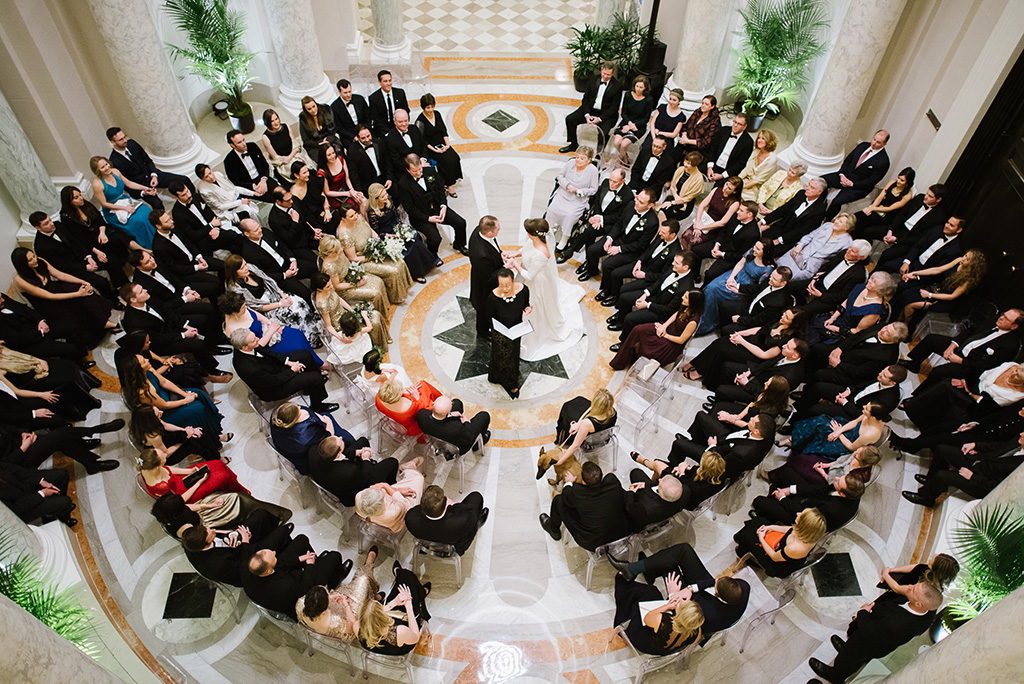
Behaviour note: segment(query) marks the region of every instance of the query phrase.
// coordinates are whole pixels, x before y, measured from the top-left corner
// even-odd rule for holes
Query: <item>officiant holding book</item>
[[[491,323],[491,353],[488,377],[489,382],[501,385],[512,399],[518,398],[520,391],[520,349],[522,336],[532,331],[532,325],[523,321],[524,315],[531,312],[529,288],[525,284],[515,281],[513,272],[505,267],[497,271],[498,286],[489,293],[486,310]]]

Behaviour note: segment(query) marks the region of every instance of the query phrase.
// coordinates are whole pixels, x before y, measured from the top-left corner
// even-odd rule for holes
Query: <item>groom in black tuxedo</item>
[[[497,271],[503,267],[502,251],[497,241],[500,225],[497,217],[486,215],[480,219],[479,225],[473,231],[469,240],[469,258],[471,267],[470,284],[470,301],[477,314],[476,329],[478,338],[488,338],[491,326],[490,320],[486,313],[486,304],[489,292],[497,287]]]

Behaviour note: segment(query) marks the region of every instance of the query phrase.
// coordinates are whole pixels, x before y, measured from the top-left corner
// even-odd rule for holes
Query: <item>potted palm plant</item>
[[[808,84],[807,72],[811,62],[825,52],[824,31],[829,26],[825,0],[747,0],[746,9],[740,11],[743,20],[742,31],[742,47],[738,54],[738,63],[733,84],[728,92],[743,98],[743,111],[753,117],[753,130],[757,130],[767,113],[778,114],[780,105],[792,108],[796,98]]]
[[[566,45],[571,57],[573,68],[573,76],[575,89],[579,92],[585,91],[588,79],[599,70],[601,63],[607,54],[608,36],[607,30],[599,26],[594,26],[586,24],[583,29],[571,28],[575,36]]]
[[[165,0],[164,7],[177,29],[184,33],[188,42],[187,46],[167,44],[173,58],[185,60],[189,73],[202,79],[225,96],[228,106],[228,113],[235,127],[247,134],[255,129],[252,107],[243,100],[243,93],[250,88],[249,66],[256,53],[247,50],[242,42],[246,27],[242,11],[227,9],[227,0]]]
[[[627,82],[638,73],[649,28],[641,23],[637,17],[616,13],[609,28],[586,24],[583,29],[571,28],[575,35],[566,45],[572,59],[574,84],[578,92],[583,92],[590,77],[597,72],[604,61],[612,61],[616,63],[619,73]]]

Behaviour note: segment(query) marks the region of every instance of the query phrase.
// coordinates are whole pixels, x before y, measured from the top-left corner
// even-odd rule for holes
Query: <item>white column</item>
[[[715,94],[716,86],[714,81],[722,46],[726,43],[726,31],[735,6],[733,0],[691,0],[687,5],[676,67],[667,83],[666,90],[681,88],[684,93],[683,109],[688,112],[697,108],[705,95]]]
[[[265,0],[266,13],[281,77],[279,104],[288,111],[297,112],[301,110],[301,99],[307,95],[322,103],[328,104],[338,96],[325,73],[310,0]]]
[[[126,98],[142,130],[129,132],[130,136],[141,141],[158,167],[172,172],[191,174],[196,163],[210,161],[218,156],[201,142],[181,99],[165,48],[158,35],[145,0],[87,0]]]
[[[894,18],[899,17],[907,0],[859,0],[851,4],[844,19],[825,71],[807,115],[793,144],[779,157],[786,163],[801,161],[807,163],[811,175],[819,175],[837,170],[847,152],[845,148],[855,120],[897,24]]]
[[[44,211],[49,214],[56,214],[60,207],[59,196],[52,180],[5,97],[0,92],[0,179],[18,206],[24,228],[28,226],[28,216],[35,211]]]
[[[605,28],[611,27],[613,15],[617,12],[621,12],[623,8],[623,2],[620,0],[596,0],[595,19],[595,25]]]
[[[371,8],[374,30],[374,37],[371,45],[370,62],[376,64],[407,63],[411,61],[412,45],[404,29],[403,16],[404,4],[403,0],[371,0]]]

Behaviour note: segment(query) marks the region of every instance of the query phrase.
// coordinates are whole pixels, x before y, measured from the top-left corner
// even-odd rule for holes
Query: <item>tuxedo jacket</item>
[[[429,223],[429,217],[437,215],[440,211],[441,206],[446,205],[444,185],[433,169],[424,167],[422,176],[426,183],[426,191],[421,187],[417,180],[412,177],[407,171],[403,171],[393,185],[395,199],[399,202],[408,215],[411,223],[414,227]]]
[[[244,566],[241,571],[242,584],[247,596],[255,603],[268,609],[282,613],[296,620],[295,604],[299,597],[304,596],[309,589],[321,582],[320,557],[314,565],[306,564],[299,560],[300,556],[313,550],[306,536],[300,535],[289,541],[285,535],[282,543],[277,543],[277,563],[273,573],[266,577],[255,576]],[[268,544],[265,539],[259,546],[263,548],[274,548],[274,544]],[[273,537],[276,544],[278,535],[271,533],[268,537]],[[282,527],[277,530],[285,530],[289,527]]]
[[[734,482],[746,473],[759,465],[774,446],[773,441],[769,439],[754,439],[746,437],[719,440],[717,447],[718,451],[723,457],[726,463],[726,471],[724,477]]]
[[[319,445],[314,445],[309,454],[308,461],[311,478],[318,484],[338,497],[342,504],[349,507],[354,506],[357,493],[379,482],[395,483],[398,464],[394,458],[389,458],[379,462],[353,457],[330,461],[325,461],[316,454]],[[364,437],[352,443],[359,449],[370,445]]]
[[[151,175],[158,172],[154,163],[146,151],[134,139],[128,139],[127,144],[127,150],[131,156],[131,161],[121,153],[112,149],[109,158],[112,165],[127,179],[144,186],[149,187],[151,180]]]
[[[288,211],[280,207],[276,203],[271,207],[267,220],[268,226],[281,243],[294,253],[304,250],[311,252],[316,251],[317,243],[314,239],[312,232],[301,219],[294,220]]]
[[[912,230],[908,230],[905,225],[906,221],[922,208],[925,196],[923,192],[911,198],[901,209],[888,214],[884,227],[892,232],[898,245],[914,245],[935,227],[942,227],[945,223],[948,215],[945,211],[941,202],[932,208],[914,225]]]
[[[863,163],[857,166],[859,159],[870,146],[869,142],[865,141],[858,144],[844,160],[838,172],[846,176],[853,184],[852,190],[867,195],[887,173],[890,165],[889,156],[884,148],[875,153]]]
[[[202,251],[211,253],[216,248],[209,234],[211,229],[210,221],[216,218],[216,214],[199,198],[198,193],[192,198],[191,206],[195,206],[203,217],[202,221],[190,208],[179,201],[175,201],[170,212],[173,220],[176,233],[185,237]],[[220,229],[222,234],[226,231],[223,224]]]
[[[781,239],[783,245],[791,246],[796,244],[801,238],[822,224],[827,210],[828,203],[826,197],[827,193],[823,193],[800,215],[796,217],[795,212],[806,201],[806,191],[801,190],[780,206],[765,216],[763,220],[770,227],[763,232],[762,236],[766,239],[772,240]]]
[[[601,79],[599,74],[591,78],[584,92],[580,109],[583,113],[598,116],[605,125],[611,127],[617,120],[623,92],[621,82],[612,76],[605,90],[604,96],[601,102],[596,101]]]
[[[2,338],[7,346],[18,351],[29,353],[31,346],[42,340],[38,325],[44,318],[34,309],[0,292],[0,327],[3,331]]]
[[[837,345],[842,351],[840,364],[836,367],[852,384],[866,378],[875,376],[883,368],[896,363],[899,357],[899,344],[886,344],[879,342],[870,343],[865,340],[878,336],[878,331],[884,326],[876,325],[848,337]]]
[[[655,238],[638,257],[641,267],[645,274],[645,280],[649,283],[653,283],[662,275],[668,272],[671,268],[675,255],[682,251],[677,239],[667,244],[660,239]],[[633,265],[628,265],[628,269],[632,270]]]
[[[417,126],[410,125],[406,133],[410,137],[411,145],[407,144],[402,134],[395,128],[388,132],[383,141],[392,168],[399,169],[406,169],[405,157],[413,152],[422,158],[426,156],[426,146],[422,133]]]
[[[860,400],[854,401],[856,397],[868,387],[876,383],[876,378],[872,380],[860,383],[850,388],[849,401],[844,405],[845,413],[853,418],[860,415],[864,406],[870,402],[878,403],[882,406],[886,413],[890,413],[896,409],[901,399],[901,391],[899,385],[884,387],[863,396]]]
[[[270,229],[264,228],[262,232],[262,241],[267,243],[286,261],[283,266],[279,263],[258,244],[247,238],[242,240],[241,255],[247,262],[254,264],[262,271],[279,282],[283,282],[284,271],[288,269],[290,259],[294,258],[294,254]]]
[[[481,316],[489,293],[497,286],[497,271],[503,267],[502,255],[495,247],[493,242],[482,237],[478,227],[472,231],[468,242],[469,258],[471,267],[470,278],[470,302]]]
[[[383,138],[393,127],[393,123],[389,121],[386,102],[382,91],[379,87],[368,97],[368,107],[373,129],[374,137]],[[402,109],[410,111],[408,101],[404,90],[393,86],[391,91],[395,110]]]
[[[149,334],[154,351],[159,353],[169,345],[179,342],[183,339],[181,334],[184,326],[184,320],[169,307],[152,298],[147,303],[150,309],[158,313],[159,317],[150,312],[130,306],[126,306],[122,320],[122,326],[126,332],[141,330]]]
[[[365,195],[368,191],[369,186],[375,183],[385,184],[389,180],[393,180],[393,173],[387,151],[380,142],[375,141],[371,146],[374,152],[377,163],[375,167],[366,151],[360,143],[355,142],[348,148],[347,161],[353,186]],[[400,168],[404,169],[404,164]]]
[[[652,148],[645,148],[639,153],[632,167],[630,174],[630,187],[634,190],[638,191],[644,188],[653,188],[656,196],[660,194],[663,187],[672,178],[676,165],[668,151],[663,152],[653,169],[649,179],[645,181],[642,177],[652,156]]]
[[[683,497],[674,502],[669,502],[661,498],[654,490],[656,483],[644,475],[639,481],[643,482],[645,486],[635,492],[627,490],[623,494],[626,514],[633,532],[639,532],[649,525],[666,520],[683,510],[687,502],[687,498]]]
[[[725,263],[735,265],[754,245],[761,237],[757,221],[753,219],[745,224],[740,224],[735,218],[718,232],[715,241],[719,243],[720,250],[724,252],[722,259]]]
[[[436,419],[429,409],[420,409],[415,416],[417,424],[424,433],[459,447],[460,453],[466,453],[471,448],[479,434],[479,430],[472,421],[464,423],[459,416],[449,416],[441,420]],[[456,412],[463,412],[463,406],[461,400],[455,399],[452,405],[452,410]]]
[[[63,228],[60,223],[56,223],[56,231],[51,235],[47,235],[37,230],[33,242],[33,251],[57,269],[70,274],[78,274],[86,271],[86,257],[91,254],[91,247],[78,239],[70,231]]]
[[[234,547],[216,547],[196,552],[185,550],[186,557],[198,573],[209,580],[237,587],[242,587],[242,572],[248,573],[247,564],[255,550],[250,543],[244,543]]]
[[[362,95],[352,93],[351,103],[355,112],[356,120],[352,119],[346,106],[342,101],[340,97],[335,99],[330,106],[334,116],[335,128],[341,141],[347,146],[356,137],[358,125],[371,125],[369,108],[365,99]]]
[[[970,469],[973,473],[971,480],[975,487],[986,493],[991,491],[1024,462],[1024,455],[1016,455],[1019,448],[1016,440],[1009,440],[1003,444],[989,446],[974,456],[975,460]]]
[[[716,164],[715,170],[726,177],[739,176],[746,164],[753,149],[753,138],[745,131],[738,136],[724,168],[718,167],[716,163],[732,134],[731,127],[724,126],[719,129],[707,151],[708,156],[701,165],[705,170],[708,164]]]
[[[286,357],[268,349],[260,348],[254,355],[235,350],[232,358],[235,371],[250,390],[259,398],[264,401],[274,401],[281,397],[282,388],[296,375],[285,363]]]
[[[960,235],[955,236],[948,240],[933,253],[929,257],[925,263],[920,262],[921,255],[937,240],[944,236],[944,225],[932,227],[927,233],[922,234],[905,259],[910,261],[910,271],[934,267],[946,264],[963,255],[964,251]],[[923,277],[924,282],[932,282],[943,279],[946,275]]]
[[[851,631],[856,624],[856,630],[849,633],[856,635],[849,640],[843,652],[849,655],[853,663],[865,662],[873,658],[884,656],[922,633],[930,627],[935,617],[935,611],[931,611],[922,616],[910,612],[903,607],[907,598],[893,592],[886,592],[876,599],[871,611],[859,610],[850,626]]]
[[[821,306],[834,310],[845,300],[856,285],[864,282],[867,276],[866,260],[859,261],[849,268],[827,288],[823,285],[825,277],[845,258],[845,250],[827,258],[811,281],[823,295],[813,300]]]
[[[195,257],[201,256],[201,250],[184,233],[172,232],[192,255],[188,254],[173,242],[158,231],[154,236],[152,248],[153,254],[162,268],[183,278],[196,274]]]
[[[668,319],[672,314],[678,312],[684,295],[687,290],[694,288],[693,276],[692,272],[685,275],[667,288],[662,287],[668,276],[674,272],[670,270],[665,272],[663,276],[647,288],[650,293],[648,297],[649,311],[663,321]]]
[[[600,546],[628,536],[631,532],[625,510],[625,493],[617,477],[612,473],[607,473],[601,482],[593,486],[578,482],[564,486],[562,493],[555,499],[560,499],[564,524],[578,545],[591,552]]]
[[[770,378],[777,375],[783,377],[788,381],[791,388],[796,389],[803,381],[807,369],[803,358],[792,363],[780,364],[784,357],[780,354],[772,359],[753,364],[749,368],[751,375],[747,384],[741,388],[748,391],[751,400],[762,391]]]
[[[841,527],[855,517],[859,508],[860,499],[840,496],[834,494],[834,489],[822,480],[823,485],[816,491],[802,492],[799,486],[796,493],[788,496],[780,501],[781,507],[787,511],[786,519],[772,522],[779,522],[785,524],[792,524],[795,520],[798,513],[806,508],[817,508],[826,521],[828,533]]]
[[[270,176],[270,166],[259,147],[256,143],[251,142],[247,144],[247,151],[254,164],[257,171],[257,179],[251,178],[239,154],[233,149],[224,157],[224,169],[229,180],[237,186],[251,190],[260,178]]]
[[[628,206],[631,206],[632,196],[628,183],[624,183],[618,190],[611,190],[609,180],[605,179],[600,184],[597,190],[590,200],[589,211],[591,215],[601,215],[605,226],[615,222]],[[612,197],[605,210],[601,210],[605,197],[611,193]]]
[[[169,282],[174,289],[170,289],[156,278],[138,268],[134,270],[132,281],[143,286],[154,300],[163,308],[174,309],[184,303],[182,296],[187,284],[174,274],[162,271],[158,267],[157,272]]]
[[[744,298],[738,320],[730,326],[742,330],[754,327],[760,327],[775,322],[786,309],[795,305],[795,300],[785,286],[767,294],[759,300],[755,301],[757,295],[770,286],[765,283],[753,283],[739,287]]]
[[[478,494],[471,493],[464,501],[450,504],[440,519],[434,520],[428,519],[418,504],[406,513],[405,524],[411,534],[416,538],[439,543],[452,544],[459,555],[464,555],[471,545],[479,527],[482,508],[482,497]]]
[[[984,338],[994,332],[994,327],[978,333],[966,332],[953,340],[957,346],[957,352],[963,359],[961,366],[970,376],[977,376],[982,372],[999,365],[1014,358],[1020,350],[1020,338],[1014,330],[1000,335],[982,345],[975,345],[966,356],[961,351],[973,342]]]
[[[635,257],[644,251],[651,243],[657,233],[659,221],[656,212],[651,208],[640,219],[632,229],[626,232],[630,222],[637,213],[635,208],[631,207],[621,214],[616,222],[610,225],[605,223],[606,235],[612,238],[613,245],[620,247],[622,255]]]

